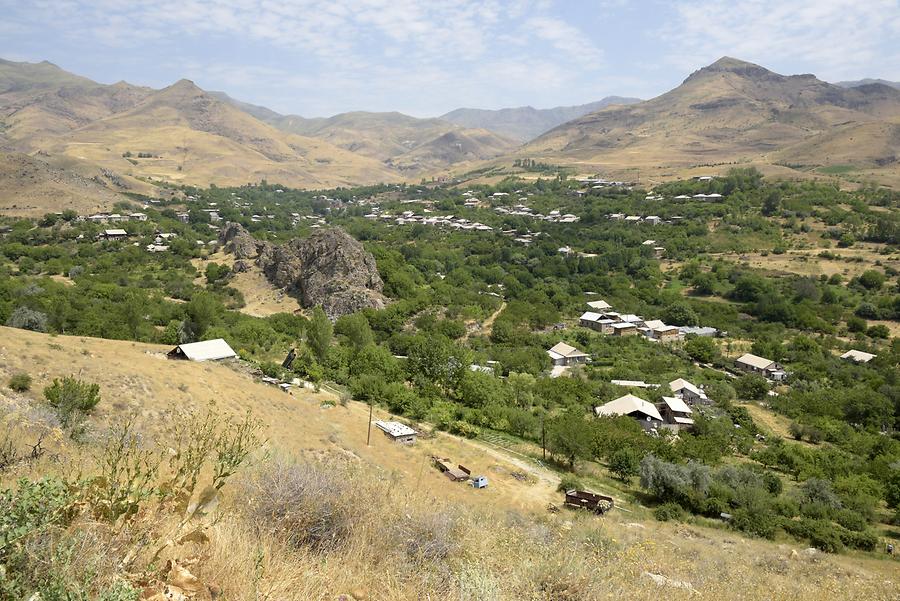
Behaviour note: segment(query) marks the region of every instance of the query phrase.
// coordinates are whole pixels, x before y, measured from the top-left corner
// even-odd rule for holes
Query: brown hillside
[[[601,110],[557,127],[523,148],[519,155],[545,158],[552,162],[602,165],[612,169],[660,167],[681,168],[705,164],[762,162],[820,166],[845,164],[892,173],[898,170],[895,158],[900,152],[893,128],[900,124],[900,91],[876,84],[847,89],[826,83],[810,75],[782,76],[753,64],[726,57],[690,75],[681,86],[649,101]],[[875,144],[868,144],[863,152],[855,145],[876,133]]]
[[[98,170],[82,175],[75,171],[54,166],[40,157],[34,157],[20,153],[0,153],[0,215],[8,215],[38,217],[47,213],[70,209],[82,214],[87,214],[111,209],[115,203],[129,199],[115,190],[116,186]]]
[[[209,95],[189,81],[183,80],[149,96],[130,110],[91,123],[60,138],[53,150],[133,175],[201,185],[215,182],[224,185],[233,185],[265,179],[299,187],[328,187],[353,183],[370,183],[395,179],[394,175],[377,161],[351,153],[322,141],[281,132],[232,106]],[[122,155],[127,152],[152,154],[152,158],[126,160]]]

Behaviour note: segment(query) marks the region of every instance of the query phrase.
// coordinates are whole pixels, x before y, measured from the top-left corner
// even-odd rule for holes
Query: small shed
[[[487,488],[488,484],[488,480],[486,476],[480,475],[472,478],[472,486],[477,489]]]
[[[395,421],[375,421],[374,423],[379,429],[383,431],[385,435],[393,441],[408,444],[415,443],[418,432],[406,425]]]
[[[238,356],[223,338],[179,345],[167,354],[168,359],[185,359],[193,361],[201,361],[220,360],[230,358],[234,358]]]

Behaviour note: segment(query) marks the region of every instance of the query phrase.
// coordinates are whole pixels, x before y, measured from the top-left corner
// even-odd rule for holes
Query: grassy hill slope
[[[89,472],[109,425],[132,416],[145,444],[170,445],[187,410],[202,410],[212,404],[219,413],[240,414],[250,408],[263,422],[269,459],[257,452],[250,473],[241,472],[227,484],[215,518],[203,527],[204,536],[165,548],[159,562],[178,561],[203,583],[233,599],[278,598],[417,599],[438,597],[487,600],[527,599],[672,598],[758,599],[771,598],[820,599],[823,591],[843,599],[890,599],[896,589],[895,563],[869,558],[792,552],[789,546],[744,539],[719,529],[654,522],[638,504],[624,504],[603,518],[569,512],[545,513],[546,501],[560,501],[552,479],[530,462],[525,480],[514,477],[524,462],[476,443],[441,434],[410,447],[391,444],[376,430],[366,446],[366,405],[331,406],[329,393],[300,392],[289,395],[262,384],[244,370],[223,364],[171,361],[164,358],[165,347],[119,341],[46,335],[0,327],[0,380],[4,385],[13,373],[28,371],[34,378],[31,392],[19,394],[0,386],[0,416],[17,443],[32,442],[40,429],[52,431],[44,443],[48,455],[0,474],[4,487],[20,476]],[[89,419],[88,442],[75,446],[54,428],[38,392],[54,378],[71,374],[100,385],[102,401]],[[69,527],[69,534],[89,534],[92,542],[69,562],[78,570],[100,549],[108,564],[92,578],[95,583],[114,582],[117,561],[146,523],[158,525],[144,536],[154,537],[171,530],[164,513],[141,513],[128,528],[110,529],[97,522]],[[447,456],[491,477],[489,488],[477,491],[461,483],[451,483],[428,465],[431,453]],[[158,568],[132,575],[150,594],[175,581],[171,570]],[[259,513],[273,503],[289,503],[287,513]],[[309,539],[303,532],[316,532],[327,538]]]

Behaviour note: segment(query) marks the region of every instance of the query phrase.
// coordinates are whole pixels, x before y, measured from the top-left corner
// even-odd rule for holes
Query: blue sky
[[[202,0],[0,0],[0,57],[11,60],[50,61],[66,69],[107,84],[120,80],[159,88],[186,77],[207,90],[222,90],[237,98],[302,116],[324,116],[351,110],[396,110],[418,116],[435,116],[458,107],[496,108],[529,105],[539,108],[589,102],[611,94],[649,98],[676,86],[692,71],[725,55],[755,62],[783,74],[813,73],[829,81],[875,77],[900,80],[900,0]]]

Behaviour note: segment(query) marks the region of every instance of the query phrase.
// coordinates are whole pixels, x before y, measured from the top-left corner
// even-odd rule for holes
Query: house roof
[[[628,387],[653,388],[658,388],[658,385],[654,384],[650,384],[646,382],[642,381],[622,380],[614,379],[609,382],[614,385]]]
[[[603,300],[598,300],[594,301],[587,302],[587,306],[593,309],[598,309],[602,310],[611,308],[610,304]]]
[[[105,236],[106,235],[119,235],[123,236],[127,235],[127,234],[126,230],[122,229],[108,229],[104,231]]]
[[[663,397],[663,402],[668,406],[671,411],[678,413],[692,413],[691,409],[682,399],[675,397]]]
[[[866,363],[876,357],[876,355],[869,353],[853,349],[853,350],[848,351],[841,356],[842,359],[850,359],[858,363]]]
[[[650,320],[645,322],[645,327],[652,329],[662,327],[666,324],[661,320],[655,319],[657,320]]]
[[[553,357],[580,357],[587,356],[587,354],[563,342],[559,342],[546,352]]]
[[[695,421],[691,418],[683,417],[679,416],[675,416],[673,419],[674,422],[681,425],[693,425]]]
[[[391,436],[396,437],[416,435],[417,431],[399,422],[391,421],[375,421],[374,423],[377,427]]]
[[[611,327],[615,329],[621,329],[636,328],[636,325],[634,323],[626,322],[617,322],[619,323],[615,323],[611,324]]]
[[[216,360],[233,357],[237,357],[237,355],[224,339],[214,339],[212,340],[178,345],[170,354],[180,351],[187,359],[194,361]]]
[[[595,322],[600,320],[603,316],[601,314],[594,312],[589,311],[582,314],[579,319],[585,321],[591,321]]]
[[[619,319],[624,322],[638,322],[643,321],[643,318],[637,315],[633,314],[624,314],[619,316]]]
[[[737,359],[736,362],[751,366],[757,369],[767,369],[775,363],[774,361],[761,357],[755,355],[750,353],[746,353]]]
[[[599,416],[629,415],[636,412],[642,413],[662,422],[662,417],[654,405],[632,394],[627,394],[603,405],[595,408],[595,413]]]
[[[703,395],[704,393],[696,386],[690,382],[681,378],[677,378],[679,379],[674,380],[669,383],[670,388],[674,394],[681,390],[686,389],[693,393],[697,395]]]

